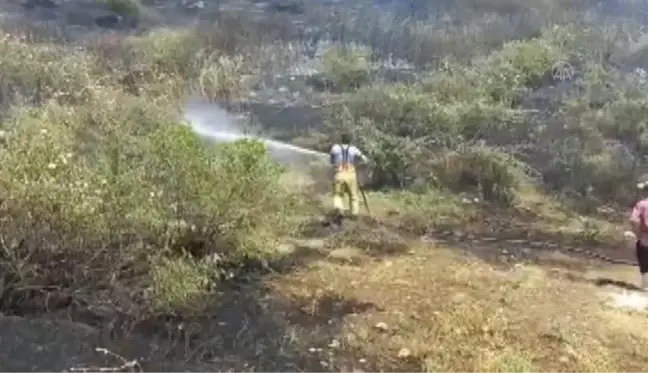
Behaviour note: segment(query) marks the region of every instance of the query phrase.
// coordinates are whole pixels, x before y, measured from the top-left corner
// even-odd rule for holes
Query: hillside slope
[[[149,370],[335,371],[349,370],[437,371],[646,370],[644,311],[629,311],[605,305],[617,294],[633,290],[637,270],[632,265],[633,252],[623,237],[628,205],[638,197],[635,185],[646,169],[648,100],[645,77],[645,34],[640,4],[536,1],[386,2],[203,2],[143,1],[51,2],[7,3],[0,46],[2,129],[0,159],[0,321],[13,336],[0,335],[0,344],[30,347],[1,349],[0,369],[60,369],[97,365]],[[330,170],[283,152],[280,165],[262,142],[250,139],[214,145],[185,124],[189,102],[204,102],[213,128],[257,131],[296,145],[324,152],[342,131],[350,132],[373,161],[372,172],[360,172],[372,212],[336,231],[322,224],[330,206]],[[569,63],[575,71],[568,79],[556,79],[551,68]],[[108,349],[126,359],[109,358],[93,356],[95,347]],[[51,21],[25,26],[30,16]]]

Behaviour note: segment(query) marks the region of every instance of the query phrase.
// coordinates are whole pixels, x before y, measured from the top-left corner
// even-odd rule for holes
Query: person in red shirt
[[[648,291],[648,198],[643,198],[635,204],[630,217],[630,221],[632,226],[632,232],[636,238],[636,256],[641,277],[641,287],[646,291]],[[648,181],[644,181],[636,185],[641,191],[648,191]]]

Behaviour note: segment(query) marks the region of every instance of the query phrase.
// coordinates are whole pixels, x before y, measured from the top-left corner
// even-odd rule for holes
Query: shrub
[[[134,70],[130,75],[128,84],[136,87],[140,93],[149,94],[155,94],[159,92],[169,92],[168,86],[178,85],[170,92],[179,91],[175,96],[184,96],[184,91],[193,90],[210,100],[223,99],[235,99],[244,92],[245,80],[243,76],[243,61],[241,56],[228,56],[216,51],[212,51],[205,45],[207,42],[197,29],[190,28],[181,30],[171,29],[157,29],[139,37],[127,41],[125,46],[126,50],[133,54],[136,64],[130,68]]]
[[[3,124],[7,134],[0,152],[0,189],[3,199],[0,215],[4,220],[0,236],[12,250],[10,256],[0,256],[0,264],[11,289],[20,293],[6,299],[25,299],[17,284],[60,287],[59,294],[93,293],[96,289],[111,289],[126,281],[135,295],[154,281],[160,282],[154,289],[158,303],[132,298],[159,311],[200,304],[192,294],[200,294],[203,283],[218,277],[218,269],[203,259],[217,257],[228,266],[247,260],[264,260],[275,255],[274,244],[293,228],[291,217],[301,200],[281,184],[282,169],[270,160],[264,145],[250,140],[219,147],[208,146],[181,123],[174,109],[190,88],[198,87],[211,98],[233,97],[241,92],[242,59],[210,50],[206,39],[197,30],[181,31],[166,29],[82,50],[51,44],[37,44],[18,37],[4,36],[0,48],[4,106],[14,105]],[[172,282],[193,269],[195,276],[184,285]]]
[[[201,61],[196,58],[201,49],[200,40],[196,38],[195,30],[191,29],[181,29],[162,28],[155,29],[139,37],[126,40],[127,45],[135,56],[137,63],[162,73],[169,74],[177,74],[184,77],[188,77],[195,76],[197,71],[201,66]]]
[[[264,145],[253,141],[243,141],[216,149],[207,146],[185,126],[180,125],[175,116],[144,97],[140,99],[102,91],[103,97],[80,108],[51,104],[40,109],[16,110],[12,116],[7,143],[1,154],[0,186],[5,203],[3,215],[9,219],[1,234],[24,239],[28,244],[15,250],[13,259],[8,262],[9,272],[25,283],[44,285],[55,283],[62,288],[93,286],[111,286],[114,276],[125,276],[124,281],[134,273],[166,281],[159,284],[156,291],[168,291],[166,305],[178,303],[179,285],[169,283],[178,271],[186,270],[206,256],[217,254],[225,261],[238,261],[251,258],[262,259],[273,255],[276,241],[292,227],[289,219],[297,200],[280,185],[279,178],[282,172],[269,158]],[[184,285],[198,287],[199,279]],[[65,264],[51,266],[66,257]]]
[[[367,49],[363,48],[333,47],[325,53],[323,57],[324,71],[325,76],[331,83],[334,89],[343,91],[356,89],[369,82],[370,72],[370,65],[371,51]]]
[[[495,101],[509,103],[515,96],[519,94],[519,90],[543,86],[551,83],[551,70],[555,63],[566,59],[560,48],[542,39],[538,38],[524,41],[517,41],[506,43],[501,50],[494,53],[487,57],[483,62],[477,61],[477,66],[482,66],[480,76],[487,95]]]
[[[180,311],[195,313],[202,312],[207,304],[205,296],[209,290],[212,283],[218,274],[213,266],[190,256],[186,255],[170,259],[166,257],[155,258],[152,264],[152,271],[151,278],[152,282],[151,305],[154,310],[165,313],[172,313]]]
[[[342,109],[336,106],[329,119],[329,127],[336,132],[350,128],[356,135],[357,141],[375,163],[373,175],[375,185],[405,187],[417,182],[432,183],[455,190],[468,188],[479,193],[483,199],[506,204],[513,200],[518,185],[523,179],[521,170],[529,168],[502,151],[486,146],[473,146],[479,142],[500,146],[531,140],[536,130],[523,112],[513,109],[514,100],[521,91],[532,90],[544,85],[554,63],[564,57],[563,50],[545,39],[537,38],[532,40],[510,42],[488,56],[475,58],[472,67],[460,66],[450,60],[444,69],[431,72],[421,84],[407,85],[401,84],[365,87],[352,94]]]
[[[200,70],[197,82],[197,88],[203,97],[211,100],[226,99],[235,99],[241,97],[246,90],[245,85],[246,81],[242,72],[242,56],[233,57],[223,56],[216,58],[213,55],[213,59],[206,60],[203,66]]]
[[[418,180],[431,181],[434,177],[432,162],[434,155],[447,149],[453,150],[467,141],[472,141],[486,137],[497,138],[498,133],[503,138],[513,133],[510,128],[515,126],[518,115],[503,105],[491,103],[478,96],[473,96],[440,99],[437,93],[438,88],[430,86],[393,85],[364,88],[353,94],[342,108],[334,107],[330,115],[328,126],[333,133],[349,129],[354,133],[358,143],[375,163],[372,183],[377,186],[391,186],[404,187]]]
[[[51,99],[70,104],[83,104],[91,90],[100,83],[94,63],[94,58],[78,51],[71,51],[63,47],[52,44],[31,44],[18,37],[4,34],[0,43],[0,67],[3,73],[0,81],[4,106],[15,103],[41,104]]]
[[[482,199],[486,201],[508,204],[514,200],[516,190],[523,179],[522,174],[513,167],[514,161],[510,156],[484,146],[461,147],[456,151],[449,152],[441,155],[435,163],[435,174],[441,186],[455,190],[468,190],[477,191]]]

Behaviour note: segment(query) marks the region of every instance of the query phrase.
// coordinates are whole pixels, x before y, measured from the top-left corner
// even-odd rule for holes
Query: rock
[[[379,322],[375,324],[374,327],[375,328],[381,331],[387,331],[388,329],[388,325],[386,323],[382,322]]]
[[[398,358],[405,359],[411,356],[412,353],[411,352],[408,348],[401,348],[398,353]]]
[[[340,347],[341,346],[340,342],[337,339],[333,339],[329,344],[328,346],[331,348],[336,349]]]
[[[281,243],[276,246],[276,250],[278,254],[285,255],[289,255],[295,252],[296,251],[296,247],[294,244],[290,243]]]

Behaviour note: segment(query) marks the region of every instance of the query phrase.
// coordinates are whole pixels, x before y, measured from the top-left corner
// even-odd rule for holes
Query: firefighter
[[[334,172],[333,191],[333,199],[334,213],[336,218],[340,219],[345,216],[344,201],[345,197],[348,197],[350,208],[350,212],[349,217],[353,219],[357,217],[359,213],[359,189],[357,173],[357,167],[359,162],[368,163],[368,159],[357,147],[352,144],[352,137],[349,133],[341,134],[340,144],[334,144],[330,150],[330,162]]]

